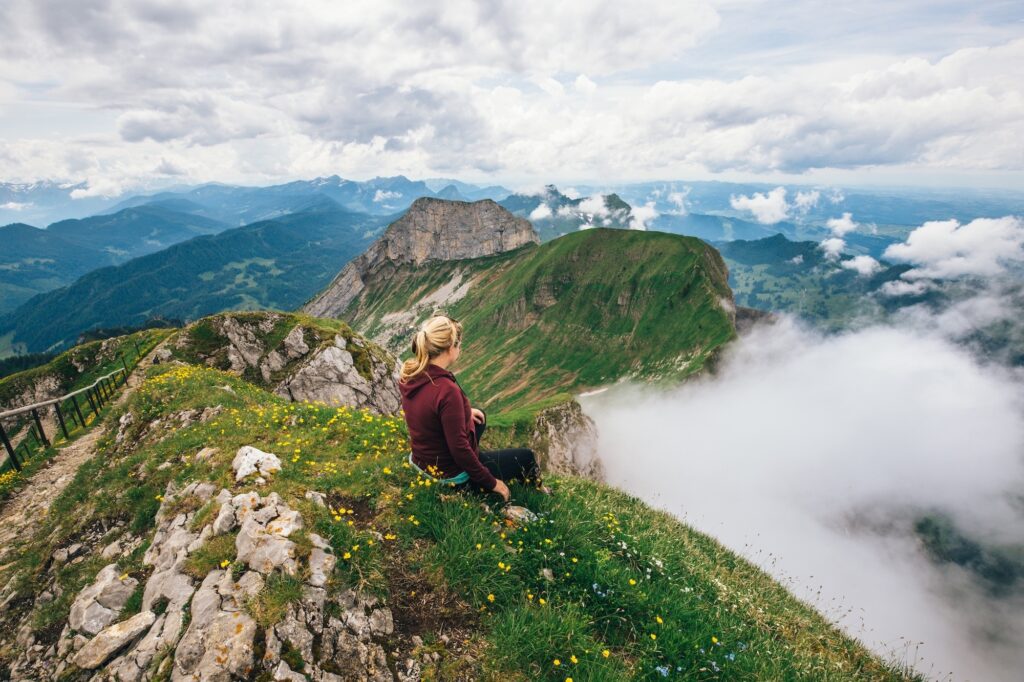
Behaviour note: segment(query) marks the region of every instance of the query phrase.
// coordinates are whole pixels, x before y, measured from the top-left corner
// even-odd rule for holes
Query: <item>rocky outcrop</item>
[[[338,332],[303,322],[297,316],[270,312],[253,313],[227,313],[204,318],[182,331],[174,343],[176,355],[185,360],[223,369],[243,377],[293,401],[321,401],[329,405],[365,408],[380,414],[394,414],[401,408],[401,401],[397,386],[398,364],[390,353],[344,327]]]
[[[396,650],[394,618],[390,609],[373,596],[335,583],[336,557],[328,540],[306,530],[302,515],[274,492],[264,496],[249,490],[236,493],[205,483],[191,483],[180,489],[170,483],[156,516],[156,530],[142,562],[152,571],[144,584],[119,572],[116,564],[107,565],[75,598],[69,623],[53,647],[29,646],[11,668],[12,679],[87,679],[97,682],[138,682],[155,679],[183,682],[216,682],[240,679],[399,682],[419,680],[420,662]],[[258,603],[275,581],[296,580],[299,591],[286,606],[281,620],[268,624],[257,619]],[[235,558],[212,566],[198,583],[193,577],[201,551],[215,537],[234,532]],[[142,590],[139,612],[126,617],[121,614],[132,594]],[[214,507],[201,528],[195,524],[199,508]],[[303,532],[301,544],[295,538]]]
[[[415,201],[404,216],[390,225],[383,235],[361,255],[346,266],[327,288],[303,307],[303,311],[316,316],[337,317],[342,315],[351,301],[361,293],[368,281],[388,266],[400,264],[418,265],[427,261],[471,259],[508,251],[531,243],[540,244],[540,238],[529,221],[515,216],[491,200],[484,200],[470,203],[429,198],[422,198]]]
[[[124,341],[123,337],[114,337],[74,347],[44,366],[11,375],[0,382],[0,411],[45,401],[59,396],[69,391],[77,378],[86,371],[113,359]]]
[[[601,481],[605,478],[597,450],[597,429],[592,419],[583,413],[581,406],[575,399],[541,411],[536,416],[529,446],[537,453],[540,464],[547,472],[558,475],[573,475]]]

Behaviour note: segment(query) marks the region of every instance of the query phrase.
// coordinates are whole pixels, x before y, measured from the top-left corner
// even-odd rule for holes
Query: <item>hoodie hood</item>
[[[424,386],[432,383],[443,377],[448,377],[454,381],[454,375],[448,370],[433,364],[428,364],[425,370],[411,379],[407,382],[398,384],[400,392],[403,398],[407,399],[413,396]]]

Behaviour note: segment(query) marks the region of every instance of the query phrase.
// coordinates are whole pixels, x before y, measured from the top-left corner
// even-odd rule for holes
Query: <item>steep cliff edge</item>
[[[490,199],[470,203],[420,197],[403,216],[388,227],[383,236],[343,269],[327,288],[302,307],[302,311],[318,317],[340,317],[349,304],[383,268],[401,264],[419,265],[431,261],[448,261],[486,256],[513,250],[528,244],[536,244],[541,241],[529,221],[515,216]]]

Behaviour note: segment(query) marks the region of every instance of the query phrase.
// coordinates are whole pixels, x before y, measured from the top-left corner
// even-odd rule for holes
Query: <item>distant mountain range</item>
[[[230,225],[201,216],[175,210],[168,206],[144,205],[112,214],[59,221],[42,230],[19,222],[0,228],[0,313],[10,312],[36,294],[70,284],[78,277],[99,267],[121,264],[133,258],[155,252],[196,236],[221,232]]]
[[[0,338],[7,336],[7,346],[20,352],[55,351],[71,345],[79,333],[91,328],[139,324],[152,317],[176,318],[185,321],[225,310],[269,309],[293,310],[329,282],[335,273],[369,244],[390,219],[345,211],[332,201],[324,198],[318,204],[307,206],[304,211],[191,239],[120,265],[93,270],[72,284],[34,297],[0,319]]]
[[[330,199],[347,211],[375,215],[389,215],[405,210],[419,197],[438,197],[459,200],[471,200],[481,198],[502,198],[510,192],[500,187],[479,188],[463,183],[456,185],[451,182],[435,190],[422,181],[414,181],[402,176],[376,178],[363,182],[348,180],[334,175],[306,181],[297,181],[265,187],[246,187],[216,184],[208,184],[183,192],[164,192],[147,196],[136,196],[119,203],[109,210],[114,211],[127,207],[156,201],[187,202],[194,207],[192,211],[235,225],[276,218],[281,215],[302,211],[308,205],[325,197]]]
[[[177,186],[150,193],[135,193],[126,197],[111,198],[87,195],[87,183],[61,183],[46,181],[31,183],[0,183],[0,225],[19,223],[42,226],[68,219],[115,213],[124,209],[153,203],[173,210],[206,217],[234,227],[299,211],[325,196],[335,201],[348,211],[384,215],[403,211],[417,198],[425,196],[471,201],[484,198],[501,199],[511,194],[511,190],[495,185],[483,187],[451,179],[411,180],[403,176],[379,177],[364,181],[349,180],[333,175],[263,187],[207,183],[196,186]]]
[[[70,193],[86,189],[81,185],[48,183],[0,184],[0,216],[99,207],[97,215],[54,222],[42,230],[20,221],[0,228],[0,330],[0,355],[62,348],[82,331],[95,326],[136,324],[151,316],[194,318],[202,313],[259,306],[299,306],[351,258],[363,250],[382,229],[421,197],[470,202],[487,197],[533,224],[542,243],[592,227],[639,228],[697,237],[718,247],[730,265],[730,280],[739,302],[756,308],[792,311],[835,329],[865,312],[876,316],[918,301],[910,296],[896,300],[875,295],[876,288],[903,270],[886,264],[868,279],[841,265],[851,255],[866,254],[880,260],[887,246],[905,238],[910,229],[927,219],[1024,213],[1024,195],[1008,192],[959,191],[955,197],[931,190],[857,191],[816,188],[817,198],[802,211],[791,207],[787,219],[765,225],[729,206],[732,196],[770,190],[772,185],[706,182],[641,183],[603,188],[581,186],[563,191],[551,184],[535,194],[513,193],[501,186],[483,187],[448,178],[413,180],[400,176],[354,182],[333,176],[266,187],[243,187],[212,183],[119,200],[70,199]],[[838,262],[824,263],[816,244],[830,234],[826,220],[849,210],[864,227],[845,235],[846,253]],[[773,252],[784,251],[775,235],[781,235],[804,251],[803,264],[770,261]],[[275,241],[283,251],[271,252],[260,234],[270,221],[288,234]],[[133,282],[141,294],[126,296],[117,279]],[[745,263],[759,249],[770,258],[768,262]],[[88,292],[86,303],[77,304],[65,296]],[[303,284],[302,255],[307,254],[310,275]],[[307,245],[327,244],[320,255]],[[167,271],[167,263],[177,263],[181,273]],[[160,278],[177,283],[169,288],[159,283]],[[223,241],[207,239],[229,232]],[[32,299],[48,292],[55,296]]]
[[[632,207],[614,194],[572,198],[562,193],[553,185],[547,185],[540,194],[513,194],[498,203],[515,215],[530,219],[543,242],[582,229],[597,227],[630,228],[634,223]]]
[[[68,285],[83,274],[100,267],[119,264],[202,234],[215,234],[229,228],[307,211],[329,199],[346,212],[388,216],[405,210],[416,199],[424,196],[469,201],[483,198],[502,199],[511,192],[499,186],[480,187],[454,180],[412,181],[403,176],[376,178],[362,183],[334,176],[265,187],[242,187],[212,183],[197,187],[135,196],[117,201],[69,198],[71,192],[84,190],[84,185],[46,183],[20,184],[0,184],[0,225],[6,216],[16,221],[0,228],[0,314],[12,311],[34,295]],[[54,221],[45,230],[32,227],[29,218],[73,214],[86,207],[97,213],[89,217]]]
[[[87,182],[72,183],[44,180],[28,183],[0,182],[0,225],[11,223],[23,223],[37,225],[44,225],[64,219],[90,216],[115,202],[111,198],[88,196],[73,198],[72,194],[79,195],[87,190]]]

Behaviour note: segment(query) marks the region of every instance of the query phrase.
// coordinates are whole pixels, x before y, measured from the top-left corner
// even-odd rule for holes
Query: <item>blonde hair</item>
[[[461,323],[445,315],[435,315],[424,322],[412,339],[412,350],[414,357],[405,361],[402,366],[399,379],[400,383],[405,383],[425,370],[431,359],[436,357],[453,346],[461,344],[463,329]]]

